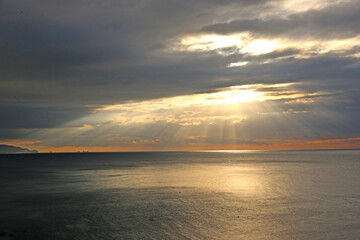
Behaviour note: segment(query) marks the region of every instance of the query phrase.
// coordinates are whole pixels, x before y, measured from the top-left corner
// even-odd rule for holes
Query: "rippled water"
[[[0,239],[360,239],[360,151],[259,151],[225,152],[112,153],[51,154],[0,155]]]

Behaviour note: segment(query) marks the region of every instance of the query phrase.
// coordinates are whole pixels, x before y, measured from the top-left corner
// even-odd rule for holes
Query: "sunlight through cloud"
[[[181,40],[181,46],[183,46],[188,49],[193,51],[196,50],[204,51],[209,50],[214,50],[222,48],[232,47],[241,48],[244,42],[244,40],[247,36],[247,34],[242,34],[240,35],[229,35],[231,36],[223,35],[208,35],[192,36],[186,37]]]
[[[270,140],[253,140],[248,134],[253,135],[254,129],[250,133],[247,126],[256,125],[256,129],[269,128],[276,133],[279,124],[286,128],[290,121],[298,129],[308,130],[296,119],[297,114],[307,114],[308,110],[304,107],[315,104],[326,96],[326,92],[308,92],[300,91],[297,87],[297,83],[281,83],[279,84],[254,84],[234,86],[216,89],[212,92],[187,95],[110,105],[106,105],[98,108],[91,114],[68,123],[55,129],[41,129],[33,135],[39,139],[47,138],[47,142],[71,151],[78,148],[67,149],[69,142],[76,146],[81,145],[99,146],[99,141],[104,146],[121,146],[121,148],[110,148],[106,150],[146,149],[173,149],[179,147],[193,149],[237,149],[240,143],[244,148],[262,146]]]
[[[242,50],[242,52],[247,53],[251,53],[249,54],[256,55],[265,54],[273,51],[278,48],[278,44],[274,41],[260,40],[255,40],[257,41],[253,41],[246,45]]]

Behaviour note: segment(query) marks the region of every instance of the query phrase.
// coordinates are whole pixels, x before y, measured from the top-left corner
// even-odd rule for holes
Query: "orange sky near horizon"
[[[304,150],[349,149],[360,149],[360,137],[357,138],[330,139],[324,140],[284,140],[280,139],[276,140],[272,140],[272,143],[264,145],[243,144],[233,145],[207,144],[191,144],[186,147],[172,148],[168,148],[152,146],[74,146],[63,146],[55,147],[43,146],[38,142],[16,140],[4,142],[0,144],[14,145],[27,148],[32,150],[36,150],[42,153],[46,153],[51,152],[55,153],[68,152],[127,152],[154,151],[216,151],[249,150]]]

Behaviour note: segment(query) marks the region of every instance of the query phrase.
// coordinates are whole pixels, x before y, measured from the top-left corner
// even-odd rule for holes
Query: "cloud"
[[[208,136],[208,139],[219,139],[219,132],[224,131],[223,143],[237,139],[229,133],[236,133],[238,143],[257,143],[256,137],[295,137],[304,129],[302,137],[353,136],[357,134],[359,115],[359,41],[356,37],[359,33],[359,1],[338,4],[333,1],[317,1],[297,9],[294,1],[285,1],[250,0],[238,1],[166,1],[162,0],[140,1],[67,1],[43,0],[35,2],[16,0],[0,2],[0,138],[38,140],[46,146],[71,144],[89,146],[100,144],[115,146],[131,140],[160,147],[166,143],[180,146],[185,140],[172,142],[167,140],[176,135]],[[173,106],[151,110],[155,102],[185,96],[190,99],[201,93],[218,93],[229,87],[261,83],[256,91],[266,91],[269,97],[282,96],[282,99],[268,99],[258,110],[260,114],[250,113],[255,109],[243,107],[248,118],[229,112],[225,114],[209,112],[205,109],[187,109],[186,113]],[[111,123],[104,114],[99,119],[96,111],[103,106],[143,105],[144,114],[128,108]],[[212,47],[201,50],[182,44],[182,40],[192,37],[198,40],[209,32],[214,33],[221,41],[204,43]],[[251,32],[242,45],[226,44],[227,37],[239,32]],[[259,43],[250,51],[240,51],[256,41],[275,41],[275,45],[269,45],[258,52]],[[282,89],[271,85],[294,82],[296,89]],[[300,98],[296,101],[290,97],[292,91],[308,95],[308,99]],[[230,128],[231,124],[236,125],[236,130]]]
[[[313,10],[297,13],[284,17],[262,19],[258,18],[254,19],[247,19],[233,20],[229,22],[212,24],[201,28],[200,32],[207,32],[221,34],[227,34],[243,32],[249,32],[256,36],[268,38],[276,37],[300,39],[326,39],[330,38],[335,39],[340,39],[356,37],[360,32],[360,19],[359,15],[360,7],[360,2],[356,0],[351,2],[335,4],[322,9]]]
[[[341,94],[319,92],[313,89],[309,91],[300,84],[279,84],[275,85],[252,85],[219,89],[215,92],[145,101],[106,106],[98,109],[93,113],[66,124],[61,127],[53,128],[32,130],[31,135],[42,141],[42,146],[81,146],[85,147],[106,146],[152,146],[158,148],[172,148],[201,146],[208,144],[227,145],[232,146],[244,144],[251,146],[268,145],[277,139],[327,139],[339,137],[345,138],[354,137],[360,134],[357,121],[359,117],[358,106],[353,105],[352,114],[346,113],[349,109],[344,110],[344,114],[338,110],[346,104]],[[256,93],[251,97],[248,92]]]
[[[66,123],[75,118],[78,118],[85,115],[87,115],[91,112],[83,107],[79,108],[73,107],[74,108],[68,107],[57,108],[53,107],[44,107],[22,106],[15,105],[15,106],[8,105],[4,106],[0,106],[0,116],[7,116],[0,119],[0,129],[12,128],[50,128],[59,126]]]

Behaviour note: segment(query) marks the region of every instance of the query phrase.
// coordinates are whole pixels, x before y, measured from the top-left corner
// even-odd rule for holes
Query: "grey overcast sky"
[[[94,151],[250,149],[355,148],[360,147],[360,0],[241,0],[237,1],[191,0],[70,0],[1,0],[0,8],[0,143],[20,146],[43,151]]]

